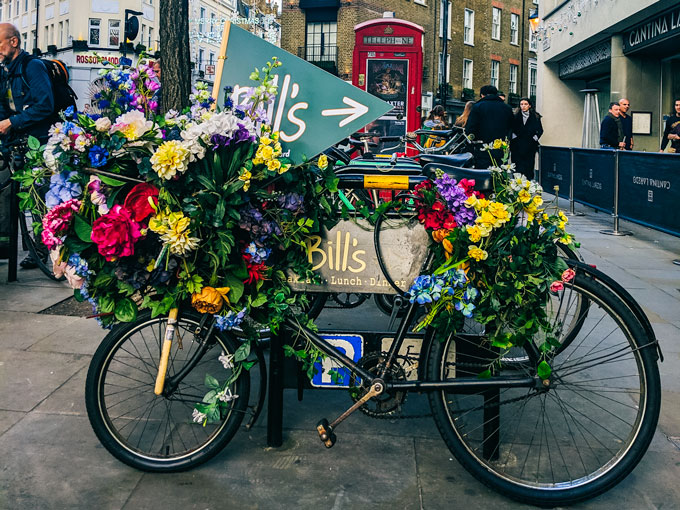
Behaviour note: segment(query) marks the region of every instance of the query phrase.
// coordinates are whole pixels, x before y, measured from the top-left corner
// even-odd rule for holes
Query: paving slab
[[[5,348],[23,350],[27,349],[41,340],[54,333],[54,331],[63,328],[67,328],[72,325],[76,318],[74,317],[42,315],[24,311],[0,311],[0,348]]]
[[[0,310],[16,312],[38,312],[73,295],[73,290],[66,285],[38,287],[20,284],[15,282],[3,284],[3,291],[0,295]]]
[[[49,335],[32,345],[29,350],[36,351],[93,355],[101,341],[109,331],[102,329],[94,319],[89,319],[73,317],[69,317],[71,320],[66,327],[55,328]],[[53,319],[55,323],[59,322],[63,316],[50,316],[46,315],[44,316]]]

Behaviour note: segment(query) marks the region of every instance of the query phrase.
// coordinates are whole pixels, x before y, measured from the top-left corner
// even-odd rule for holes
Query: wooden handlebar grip
[[[165,331],[164,339],[158,371],[154,391],[155,395],[161,395],[163,391],[171,348],[175,330],[175,325],[177,321],[178,311],[177,307],[170,310],[168,320],[168,324]]]

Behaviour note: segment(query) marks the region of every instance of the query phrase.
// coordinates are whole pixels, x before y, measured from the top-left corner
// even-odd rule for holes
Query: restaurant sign
[[[628,31],[624,32],[623,40],[624,44],[623,53],[630,53],[645,48],[674,36],[680,35],[680,7],[676,7],[672,10],[661,14],[643,23],[634,26]]]
[[[317,292],[394,294],[395,292],[381,271],[376,254],[373,228],[363,220],[339,222],[333,229],[326,231],[321,235],[310,236],[306,241],[307,254],[313,270],[321,276],[323,284],[319,285],[303,280],[291,273],[288,277],[288,282],[292,289],[298,291]],[[428,251],[429,237],[426,231],[417,220],[404,224],[390,226],[387,220],[382,224],[379,240],[382,259],[390,277],[402,291],[407,291],[415,278],[419,275]]]

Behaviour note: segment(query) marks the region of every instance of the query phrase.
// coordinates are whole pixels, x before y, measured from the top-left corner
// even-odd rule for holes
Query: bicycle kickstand
[[[370,389],[361,399],[356,402],[346,411],[331,423],[325,418],[319,421],[316,428],[320,439],[326,448],[331,448],[335,443],[337,438],[333,431],[337,428],[338,425],[369,400],[385,391],[385,387],[384,382],[380,379],[375,379],[372,384]]]

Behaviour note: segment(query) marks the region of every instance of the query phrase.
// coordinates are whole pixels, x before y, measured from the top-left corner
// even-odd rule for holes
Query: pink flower
[[[67,230],[75,212],[79,210],[81,203],[78,199],[71,199],[56,206],[48,211],[44,217],[42,222],[43,230],[41,235],[43,244],[50,250],[64,243],[59,235]]]
[[[101,180],[95,176],[91,176],[87,186],[87,192],[91,194],[90,199],[93,204],[98,206],[98,214],[103,215],[109,212],[109,209],[107,205],[107,198],[101,191],[102,187]]]
[[[59,247],[54,249],[50,250],[49,254],[53,265],[53,273],[56,278],[59,278],[64,275],[65,270],[67,265],[66,262],[62,261],[60,255],[60,251]]]
[[[550,286],[550,290],[551,292],[555,292],[562,291],[564,288],[564,286],[562,282],[560,281],[554,281]]]
[[[564,282],[568,282],[572,280],[575,276],[576,272],[572,269],[568,269],[563,272],[561,279]]]
[[[134,222],[129,211],[120,205],[115,205],[107,214],[95,220],[92,227],[91,240],[96,243],[100,254],[105,257],[107,261],[112,261],[120,257],[126,257],[134,254],[134,245],[141,236],[140,227],[136,222]]]
[[[76,274],[76,268],[67,264],[65,269],[64,274],[69,285],[73,289],[79,289],[82,287],[84,279],[80,276]]]

